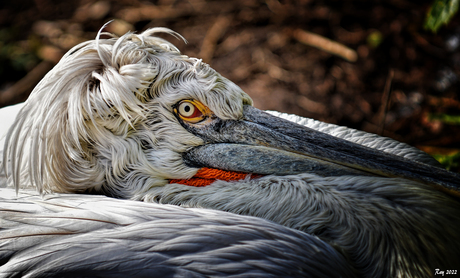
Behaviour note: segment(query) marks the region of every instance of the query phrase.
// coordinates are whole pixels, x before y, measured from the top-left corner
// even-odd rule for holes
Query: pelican
[[[95,39],[73,47],[36,87],[20,109],[5,137],[2,166],[8,185],[0,191],[0,277],[7,277],[169,276],[308,277],[433,277],[437,271],[458,270],[460,266],[460,175],[444,170],[428,155],[408,145],[372,134],[283,113],[262,111],[253,107],[251,98],[237,86],[197,58],[186,57],[170,42],[154,35],[163,32],[183,40],[179,34],[166,28],[153,28],[138,34],[130,32],[120,37],[100,31]]]

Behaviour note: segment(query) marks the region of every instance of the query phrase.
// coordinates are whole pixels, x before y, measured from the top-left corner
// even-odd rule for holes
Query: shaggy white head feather
[[[174,45],[163,39],[152,36],[157,33],[166,33],[182,38],[179,34],[165,28],[152,28],[140,34],[128,33],[121,37],[99,32],[96,39],[73,47],[35,88],[12,126],[6,139],[3,157],[4,166],[12,175],[12,183],[16,186],[27,184],[36,186],[40,192],[86,192],[97,191],[112,196],[139,199],[152,187],[165,185],[169,179],[190,178],[195,174],[197,169],[183,165],[180,153],[203,143],[201,139],[186,131],[172,113],[173,105],[183,99],[195,99],[200,101],[222,119],[238,119],[242,117],[243,104],[252,104],[250,97],[239,88],[200,60],[182,55]],[[100,35],[110,35],[109,39],[101,39]],[[30,145],[30,151],[24,151]]]

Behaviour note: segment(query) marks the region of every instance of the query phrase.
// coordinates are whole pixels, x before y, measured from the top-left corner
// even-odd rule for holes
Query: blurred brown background
[[[264,0],[237,0],[233,1],[177,0],[144,1],[132,0],[110,1],[82,0],[78,1],[42,0],[3,1],[0,5],[0,107],[24,101],[35,85],[69,48],[80,42],[94,38],[100,27],[111,19],[116,19],[106,30],[120,35],[129,30],[140,32],[150,27],[168,27],[180,33],[188,40],[186,44],[172,37],[165,37],[178,46],[185,55],[201,58],[223,75],[236,83],[253,98],[256,107],[286,112],[384,135],[416,146],[434,155],[440,154],[458,160],[460,145],[460,96],[458,88],[460,69],[460,22],[457,16],[436,34],[423,30],[423,22],[432,1],[389,0],[385,1],[348,0],[326,1],[302,0],[292,1]],[[452,162],[450,167],[457,172],[460,167]]]

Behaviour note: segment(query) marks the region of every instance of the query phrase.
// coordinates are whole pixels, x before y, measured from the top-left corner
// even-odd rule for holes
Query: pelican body
[[[173,44],[153,35],[162,32],[183,38],[167,28],[152,28],[140,34],[129,33],[119,37],[99,32],[96,39],[74,46],[37,86],[18,113],[5,138],[2,166],[9,188],[1,189],[0,218],[0,277],[89,277],[162,276],[315,277],[433,277],[436,270],[460,269],[460,175],[442,169],[431,157],[416,149],[388,138],[282,113],[261,111],[253,107],[251,98],[236,85],[199,60],[182,55]],[[188,185],[204,169],[244,174],[242,179],[213,178],[208,186],[197,187]]]

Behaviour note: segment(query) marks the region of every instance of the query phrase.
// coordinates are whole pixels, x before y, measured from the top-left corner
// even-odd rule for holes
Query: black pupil
[[[191,109],[192,108],[188,105],[187,104],[184,108],[185,113],[186,112],[189,112]]]

